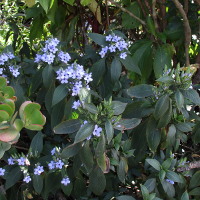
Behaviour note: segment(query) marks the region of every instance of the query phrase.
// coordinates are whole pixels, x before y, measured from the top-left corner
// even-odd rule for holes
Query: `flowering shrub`
[[[200,105],[200,97],[193,87],[191,79],[194,72],[187,68],[165,69],[162,75],[152,84],[133,84],[132,75],[140,76],[141,70],[130,55],[129,48],[132,44],[125,40],[123,35],[118,32],[114,32],[105,36],[90,32],[89,37],[100,46],[98,50],[93,49],[92,56],[87,52],[81,56],[75,51],[64,51],[60,41],[55,38],[50,38],[43,42],[41,50],[33,60],[26,61],[32,64],[34,76],[30,78],[30,84],[22,85],[29,98],[19,106],[19,113],[15,114],[15,102],[20,96],[19,89],[16,98],[14,94],[14,89],[7,85],[5,77],[0,78],[1,88],[0,123],[0,131],[4,131],[9,140],[2,140],[4,134],[0,134],[2,158],[0,169],[4,191],[3,198],[12,199],[14,195],[13,191],[20,185],[20,192],[17,198],[41,198],[46,199],[55,198],[61,195],[74,199],[89,199],[93,198],[106,199],[145,199],[149,200],[170,199],[183,199],[183,197],[197,195],[199,183],[194,179],[199,178],[199,172],[193,166],[191,161],[185,152],[185,144],[190,141],[196,144],[199,140],[199,116],[194,107]],[[21,73],[18,78],[23,83],[22,79],[28,80],[29,73]],[[20,70],[27,72],[22,62]],[[24,144],[22,151],[18,145]]]

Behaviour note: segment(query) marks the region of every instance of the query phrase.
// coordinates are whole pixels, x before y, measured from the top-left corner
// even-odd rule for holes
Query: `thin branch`
[[[188,10],[188,0],[184,0],[184,10],[187,16]]]
[[[145,16],[146,18],[147,14],[143,5],[141,1],[142,0],[137,0],[138,4],[139,4],[144,16]]]
[[[192,169],[199,168],[200,168],[200,161],[193,161],[195,162],[190,162],[190,163],[182,167],[177,168],[177,171],[180,172],[188,171]]]
[[[109,17],[108,4],[107,0],[105,1],[106,5],[106,19],[107,23],[106,30],[109,26],[110,22]]]
[[[159,31],[159,30],[158,27],[159,29],[157,21],[156,8],[156,4],[157,0],[152,0],[152,15],[156,30]]]
[[[185,36],[185,50],[186,64],[185,62],[187,68],[190,64],[189,55],[189,46],[191,42],[191,30],[187,16],[185,12],[181,3],[177,0],[173,0],[173,1],[175,5],[179,11],[182,17],[183,17],[183,21]]]
[[[146,26],[146,25],[145,21],[142,20],[133,14],[133,13],[126,9],[122,7],[117,3],[112,0],[108,0],[109,2],[113,4],[124,12],[128,13],[130,16],[134,18],[138,21],[143,25]]]

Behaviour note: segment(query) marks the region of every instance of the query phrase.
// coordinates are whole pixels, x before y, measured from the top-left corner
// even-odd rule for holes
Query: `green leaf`
[[[187,89],[189,90],[181,90],[181,92],[185,98],[190,100],[190,101],[196,105],[200,105],[200,98],[198,92],[192,89]]]
[[[0,141],[0,158],[2,158],[5,152],[6,151],[10,149],[11,148],[11,144],[8,144],[10,143]]]
[[[81,2],[81,5],[86,6],[93,0],[81,0],[80,4]]]
[[[148,190],[150,194],[155,188],[156,186],[156,179],[155,178],[151,178],[147,180],[144,185]]]
[[[79,152],[82,147],[82,143],[74,143],[76,144],[72,144],[64,148],[61,154],[61,156],[63,159],[67,159],[74,156]]]
[[[132,97],[141,98],[152,96],[154,95],[153,91],[153,87],[152,85],[142,84],[141,85],[133,86],[135,87],[130,87],[127,92],[128,92],[128,95]]]
[[[172,101],[173,100],[169,99],[169,106],[168,110],[164,113],[163,114],[161,118],[159,120],[157,127],[160,128],[164,127],[168,125],[172,117]]]
[[[114,82],[116,82],[119,78],[121,74],[122,66],[121,67],[121,62],[115,57],[112,62],[111,65],[111,80]]]
[[[171,124],[168,130],[167,137],[167,145],[169,146],[173,146],[175,142],[176,138],[175,139],[176,131],[176,126],[175,128],[174,124]]]
[[[30,31],[29,38],[30,36],[30,41],[33,42],[33,40],[37,38],[41,38],[42,34],[43,34],[43,30],[44,26],[43,27],[44,23],[44,18],[41,13],[38,17],[34,18]]]
[[[155,53],[155,56],[153,65],[154,71],[156,78],[158,78],[163,75],[163,71],[165,68],[166,65],[168,67],[166,68],[171,68],[171,55],[165,45],[161,45],[163,46],[159,46]]]
[[[126,107],[127,103],[125,103],[118,101],[112,101],[111,108],[112,108],[114,113],[112,114],[117,115],[119,115],[123,113]]]
[[[79,120],[77,119],[70,119],[72,120],[68,120],[63,122],[59,124],[55,127],[54,128],[54,133],[57,134],[70,134],[75,132],[78,131],[81,125]]]
[[[115,129],[123,131],[126,130],[132,129],[139,125],[141,123],[141,119],[133,118],[131,119],[123,119],[119,120],[119,121],[114,127]]]
[[[58,103],[62,100],[67,96],[68,91],[66,87],[66,85],[62,84],[58,86],[55,90],[53,96],[52,102],[52,106],[56,105]]]
[[[183,183],[183,182],[180,176],[176,173],[172,171],[168,171],[166,174],[166,177],[170,180],[175,181],[173,182]]]
[[[137,28],[140,24],[140,22],[134,18],[129,15],[128,13],[124,12],[123,11],[122,18],[122,24],[123,28],[129,29],[133,29]],[[140,18],[142,17],[142,13],[140,7],[137,2],[134,2],[130,4],[126,9],[133,13],[133,14],[139,18]]]
[[[84,125],[80,128],[75,137],[75,141],[73,142],[77,143],[80,142],[84,140],[92,134],[94,129],[94,125],[90,124],[92,123],[88,123]]]
[[[98,166],[94,168],[91,172],[89,176],[89,187],[92,192],[97,195],[101,195],[103,192],[106,186],[106,180],[104,175],[101,169]]]
[[[182,200],[189,200],[189,195],[187,191],[187,190],[182,194],[181,199]]]
[[[151,150],[151,151],[155,152],[156,151],[161,139],[161,135],[160,130],[156,128],[156,122],[153,118],[149,118],[151,119],[149,120],[147,125],[146,134],[148,145]]]
[[[127,159],[123,157],[121,157],[119,164],[119,166],[117,168],[117,173],[119,180],[123,183],[125,183],[126,174],[128,170],[128,166]]]
[[[147,162],[155,169],[159,171],[160,171],[160,167],[161,167],[159,162],[155,159],[146,159],[146,163]]]
[[[135,200],[135,198],[131,196],[127,195],[122,195],[115,198],[118,200]]]
[[[38,132],[33,138],[30,145],[30,153],[33,153],[33,155],[38,155],[42,152],[43,148],[43,134],[40,132]]]
[[[48,12],[50,5],[52,0],[38,0],[41,6],[42,6],[46,13]]]
[[[52,101],[55,88],[55,84],[56,83],[52,82],[45,96],[45,106],[49,113],[51,113],[52,107]]]
[[[141,189],[143,198],[145,200],[149,200],[149,192],[147,188],[143,185],[141,185]]]
[[[106,68],[105,63],[105,58],[99,60],[95,63],[94,63],[91,70],[92,74],[93,81],[92,84],[93,82],[96,86],[98,84],[105,72],[105,66]]]
[[[178,109],[181,110],[182,107],[183,109],[184,103],[184,97],[180,91],[178,89],[175,93],[175,97],[176,103]]]
[[[173,185],[165,180],[164,179],[161,183],[163,188],[167,195],[171,198],[175,196],[175,189]]]
[[[48,88],[52,85],[51,84],[53,77],[53,70],[52,65],[47,65],[44,69],[42,73],[43,81],[45,87]]]
[[[63,100],[54,106],[53,107],[51,115],[51,127],[53,128],[60,123],[61,123],[62,119],[63,119],[64,111],[65,103],[66,105],[65,99],[63,99]]]
[[[186,122],[182,122],[177,124],[176,123],[176,128],[183,132],[188,132],[192,131],[192,128],[190,123]]]
[[[75,0],[62,0],[65,2],[71,5],[72,6],[73,5]]]
[[[66,186],[62,184],[61,183],[61,188],[65,195],[70,196],[71,193],[73,188],[73,184],[71,183],[70,183]]]
[[[85,103],[84,102],[83,107],[91,113],[96,114],[98,113],[98,109],[97,108],[94,104],[90,103]]]
[[[195,196],[199,196],[200,194],[200,187],[196,187],[198,188],[195,188],[189,192],[189,195]]]
[[[161,169],[159,172],[159,177],[160,181],[163,181],[164,180],[166,175],[166,171],[165,171]]]
[[[192,177],[190,181],[189,188],[191,189],[196,187],[200,185],[200,171],[197,171]]]
[[[154,23],[150,15],[149,17],[148,15],[147,20],[147,24],[148,30],[147,28],[148,32],[149,32],[153,35],[154,35],[155,38],[156,36],[156,31]]]
[[[105,137],[103,133],[102,135],[101,135],[95,150],[95,156],[98,157],[104,154],[105,150],[105,145],[106,145],[105,141]]]
[[[96,33],[88,33],[88,36],[97,44],[101,46],[106,46],[107,44],[105,38],[106,40],[106,37],[100,34]]]
[[[17,183],[21,178],[23,173],[22,172],[19,166],[18,166],[14,168],[10,171],[9,172],[7,176],[6,177],[5,189],[7,190],[8,189]]]
[[[43,188],[43,180],[42,176],[38,175],[33,175],[32,179],[33,177],[33,186],[35,191],[39,194],[40,194]]]
[[[127,57],[125,59],[121,59],[120,57],[120,62],[124,65],[126,69],[134,72],[140,75],[141,75],[141,72],[139,68],[135,63],[135,62],[132,58],[132,56],[131,58],[128,54]]]
[[[112,124],[110,120],[107,120],[105,124],[106,135],[108,143],[109,144],[110,143],[112,139],[114,134],[114,130]]]
[[[165,95],[160,98],[159,99],[156,104],[155,106],[154,115],[154,116],[156,120],[160,119],[163,115],[169,108],[169,96],[167,95]]]
[[[82,162],[86,169],[88,173],[89,174],[93,168],[94,163],[93,159],[93,155],[90,148],[90,144],[89,146],[90,142],[88,140],[83,147],[80,153],[80,157],[82,161]]]

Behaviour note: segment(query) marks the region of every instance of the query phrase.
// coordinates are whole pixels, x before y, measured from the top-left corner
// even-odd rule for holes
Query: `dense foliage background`
[[[103,199],[131,200],[138,199],[150,200],[169,199],[179,200],[200,199],[200,152],[199,148],[200,136],[200,118],[199,113],[200,99],[198,91],[200,80],[200,54],[199,39],[200,31],[199,12],[200,0],[194,0],[118,0],[0,0],[0,52],[0,140],[0,199],[4,200],[41,199],[92,199]]]

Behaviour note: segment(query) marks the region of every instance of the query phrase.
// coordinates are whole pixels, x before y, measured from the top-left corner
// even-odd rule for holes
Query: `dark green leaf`
[[[175,97],[176,103],[178,109],[181,110],[182,106],[183,108],[184,102],[184,96],[182,94],[178,89],[175,93]]]
[[[42,73],[43,81],[45,87],[48,88],[50,87],[52,82],[53,76],[53,69],[51,65],[47,65],[44,69]]]
[[[128,170],[128,166],[126,158],[121,157],[118,168],[117,169],[117,173],[119,180],[123,183],[125,183],[126,174]]]
[[[42,176],[38,175],[33,175],[33,186],[35,191],[39,194],[40,194],[43,188],[43,180]]]
[[[187,89],[189,90],[182,90],[181,92],[185,98],[189,99],[190,101],[196,105],[200,105],[200,98],[198,92],[192,89]]]
[[[160,183],[162,183],[162,186],[167,195],[171,198],[175,196],[175,189],[173,185],[165,180],[164,180]]]
[[[66,85],[62,84],[58,86],[55,90],[53,96],[52,102],[52,106],[56,105],[58,103],[66,97],[67,95],[68,89],[67,91]]]
[[[194,188],[198,186],[200,186],[200,171],[197,171],[192,177],[190,181],[189,187],[190,189]]]
[[[167,95],[165,95],[160,98],[159,99],[156,104],[155,106],[154,115],[154,116],[156,120],[160,119],[165,112],[169,109],[169,96]]]
[[[18,166],[14,168],[10,171],[9,172],[7,176],[6,177],[5,189],[7,190],[8,189],[17,183],[17,180],[18,182],[21,178],[23,173],[22,172],[19,166]]]
[[[65,159],[67,159],[74,156],[79,152],[82,147],[82,143],[74,143],[76,144],[72,144],[64,148],[61,154],[61,157]]]
[[[116,82],[119,78],[120,77],[122,68],[121,63],[117,58],[114,58],[111,64],[111,78],[113,82]]]
[[[132,87],[128,89],[128,95],[132,97],[141,98],[152,96],[154,95],[153,91],[153,87],[152,85],[142,84],[140,85],[139,85]]]
[[[76,143],[80,142],[84,140],[92,134],[94,129],[94,125],[90,124],[92,123],[88,123],[84,125],[80,128],[75,137],[75,143]]]
[[[198,196],[200,195],[200,187],[196,187],[198,188],[195,188],[189,192],[189,195]]]
[[[159,130],[159,129],[156,128],[156,123],[154,119],[152,118],[151,118],[148,123],[146,131],[146,134],[148,145],[151,150],[151,151],[155,152],[160,142],[161,138],[161,134]]]
[[[189,195],[187,191],[188,190],[186,190],[181,197],[181,200],[189,200],[190,198],[189,199]]]
[[[141,75],[141,72],[138,66],[137,66],[132,58],[131,56],[130,58],[129,54],[125,59],[122,59],[120,58],[121,63],[125,66],[126,69],[134,72],[140,75]]]
[[[148,190],[150,194],[155,188],[156,186],[156,179],[155,178],[151,178],[147,180],[144,185]]]
[[[114,113],[112,114],[117,115],[119,115],[123,113],[126,107],[127,103],[125,103],[118,101],[112,101],[111,108],[112,108]]]
[[[77,119],[70,119],[72,120],[68,120],[61,123],[54,128],[55,135],[56,134],[68,134],[73,133],[79,130],[79,129],[81,125],[79,120]]]
[[[153,62],[154,71],[156,78],[158,78],[163,75],[163,71],[165,68],[166,65],[169,68],[171,68],[171,57],[170,53],[169,53],[167,48],[166,48],[164,44],[163,46],[159,46],[155,53],[154,64]]]
[[[166,177],[170,180],[175,181],[173,182],[183,183],[182,180],[178,174],[172,171],[169,171],[166,173]]]
[[[149,192],[147,188],[143,185],[141,185],[141,189],[143,198],[145,200],[149,200]]]
[[[38,132],[33,138],[31,142],[30,148],[30,152],[34,154],[32,155],[38,155],[42,152],[43,148],[43,134],[40,132]]]
[[[104,175],[102,171],[99,167],[95,167],[92,171],[89,176],[89,187],[92,192],[97,195],[101,195],[103,192],[106,186],[106,180]]]
[[[85,109],[94,114],[97,114],[98,113],[98,109],[97,108],[94,104],[90,103],[84,103],[83,106]]]
[[[135,200],[135,198],[131,196],[127,195],[124,195],[116,197],[117,200]]]
[[[110,120],[107,120],[105,124],[106,135],[108,143],[109,144],[110,143],[112,139],[114,134],[114,130],[112,124]]]
[[[105,36],[102,35],[97,33],[89,33],[88,36],[97,44],[101,46],[106,46],[106,43]]]
[[[155,159],[146,159],[147,162],[155,169],[159,171],[160,171],[160,163]]]
[[[83,147],[80,153],[80,156],[83,164],[87,170],[88,174],[90,173],[93,168],[94,163],[93,159],[93,155],[92,153],[89,145],[90,143],[88,140]]]

